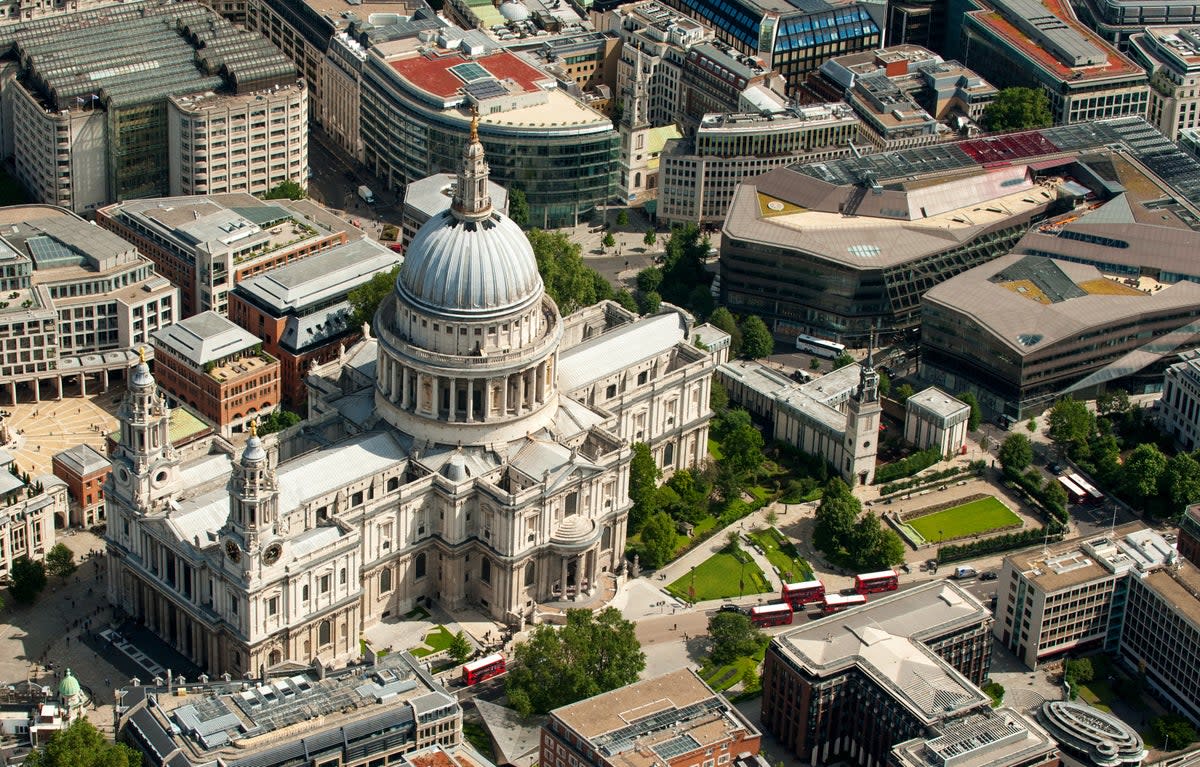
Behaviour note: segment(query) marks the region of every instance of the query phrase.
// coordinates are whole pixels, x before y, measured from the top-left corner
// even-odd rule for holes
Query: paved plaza
[[[20,470],[34,476],[51,473],[52,458],[55,453],[85,443],[106,455],[104,444],[105,435],[119,429],[115,415],[125,391],[123,384],[93,397],[66,396],[61,400],[44,400],[38,403],[20,402],[3,408],[9,415],[2,417],[9,439],[6,446],[13,454]]]

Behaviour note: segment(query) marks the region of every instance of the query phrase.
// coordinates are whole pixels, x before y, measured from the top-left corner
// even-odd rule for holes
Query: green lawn
[[[750,532],[750,537],[762,548],[767,559],[781,574],[782,579],[789,583],[808,580],[812,578],[812,569],[806,561],[797,555],[794,545],[788,541],[775,527]]]
[[[743,553],[746,560],[745,565],[726,549],[715,554],[703,562],[690,572],[669,585],[666,590],[673,595],[682,599],[695,602],[736,597],[743,594],[757,594],[772,591],[759,567]],[[695,598],[690,598],[689,590],[694,578]],[[739,589],[739,580],[744,578],[744,589]]]
[[[731,663],[721,666],[714,666],[711,658],[706,658],[699,671],[700,675],[713,690],[719,692],[724,692],[742,680],[747,669],[756,670],[765,657],[766,642],[753,656],[741,656]]]
[[[447,649],[452,641],[454,635],[443,625],[439,625],[424,636],[425,647],[416,648],[411,650],[411,654],[415,657],[422,657]]]
[[[709,438],[708,443],[708,452],[713,458],[713,459],[718,461],[722,459],[723,455],[720,448],[720,444],[717,440]]]
[[[1002,528],[1021,523],[1020,518],[995,497],[986,497],[938,512],[909,520],[908,524],[930,543],[937,543],[944,540],[953,539]]]

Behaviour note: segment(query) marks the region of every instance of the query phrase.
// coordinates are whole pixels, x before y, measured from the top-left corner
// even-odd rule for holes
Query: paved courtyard
[[[104,453],[104,436],[117,429],[118,425],[115,415],[125,390],[122,384],[94,397],[65,397],[61,400],[44,400],[38,403],[24,402],[4,407],[3,425],[8,429],[9,441],[6,446],[14,455],[18,467],[32,476],[51,472],[52,457],[55,453],[85,443]]]

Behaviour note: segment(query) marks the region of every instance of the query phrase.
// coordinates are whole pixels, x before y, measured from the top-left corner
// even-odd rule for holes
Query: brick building
[[[307,394],[304,379],[311,364],[328,362],[337,357],[339,347],[347,346],[359,339],[361,328],[352,323],[353,308],[348,298],[349,292],[370,280],[375,274],[388,271],[401,262],[401,256],[372,240],[363,238],[241,282],[230,295],[229,316],[232,321],[261,340],[263,349],[280,361],[282,402],[292,410],[300,412],[306,407]]]
[[[111,469],[109,458],[88,444],[81,444],[55,454],[52,459],[53,474],[65,482],[72,501],[69,512],[69,525],[79,527],[91,527],[103,523],[106,518],[104,501],[103,484]]]
[[[745,756],[757,754],[761,745],[761,733],[720,694],[714,693],[692,669],[685,669],[638,682],[552,711],[542,730],[540,761],[542,767],[678,767],[723,767]]]
[[[216,312],[210,311],[188,318],[153,334],[155,350],[155,371],[159,385],[173,399],[187,404],[216,426],[222,437],[243,430],[249,422],[277,409],[280,401],[280,362],[262,350],[261,341]]]
[[[1194,564],[1200,566],[1200,504],[1192,504],[1186,508],[1180,519],[1178,534],[1177,547],[1179,554]]]
[[[992,615],[977,599],[950,581],[934,581],[885,597],[827,620],[813,622],[775,637],[765,655],[761,723],[798,757],[813,764],[842,761],[876,765],[885,763],[893,745],[948,727],[953,721],[990,712],[990,699],[978,687],[987,676],[990,664]]]

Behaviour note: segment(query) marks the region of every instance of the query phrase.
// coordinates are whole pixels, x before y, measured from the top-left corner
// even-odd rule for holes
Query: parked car
[[[954,571],[951,577],[955,579],[966,579],[974,577],[977,575],[975,568],[968,566],[957,566]]]
[[[1057,462],[1053,462],[1048,467],[1049,471],[1056,476],[1062,474],[1065,470],[1063,465]]]
[[[996,580],[998,576],[994,571],[987,571],[980,573],[978,577],[980,581],[987,581]]]
[[[742,608],[735,604],[729,603],[721,605],[718,611],[721,612],[730,612],[739,613],[739,614],[744,612]]]

